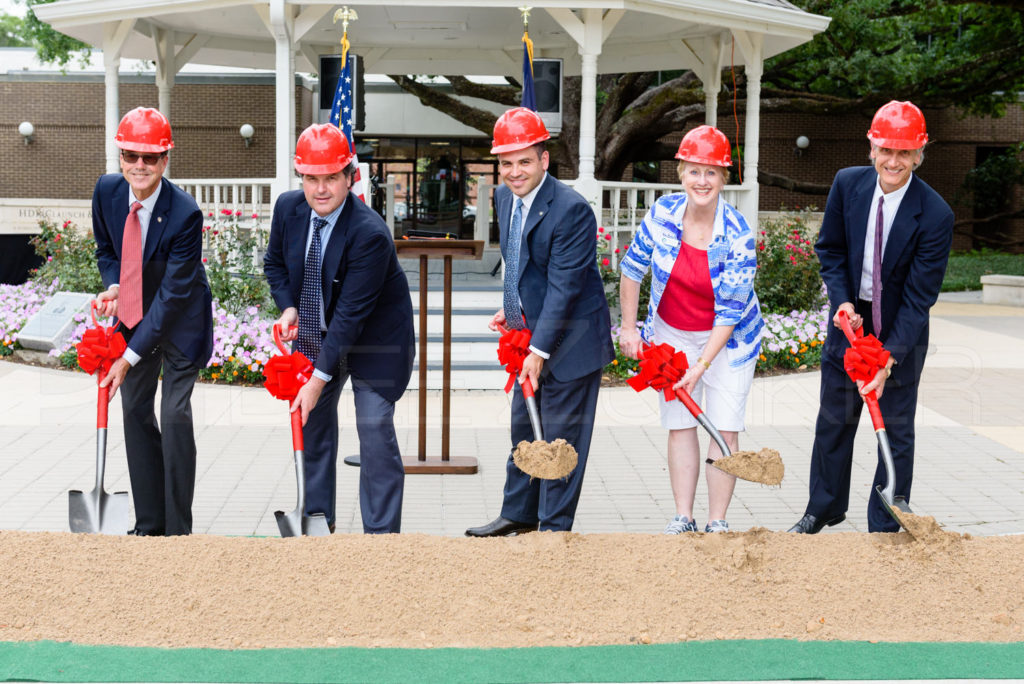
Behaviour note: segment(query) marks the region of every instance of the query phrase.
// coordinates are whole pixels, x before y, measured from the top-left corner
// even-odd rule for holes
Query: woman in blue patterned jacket
[[[625,355],[636,358],[641,343],[667,343],[687,355],[689,368],[678,384],[693,396],[733,451],[737,451],[738,433],[744,429],[745,408],[759,352],[763,322],[753,284],[756,271],[756,239],[743,216],[720,197],[731,165],[730,143],[724,134],[712,126],[700,126],[685,135],[676,154],[684,193],[661,196],[643,219],[621,264],[620,298],[622,311],[620,349]],[[680,401],[666,401],[663,395],[660,400],[662,425],[668,429],[668,467],[677,512],[665,529],[666,535],[698,530],[692,510],[701,463],[695,420]],[[715,467],[706,466],[709,501],[706,532],[728,531],[726,516],[736,479]],[[650,303],[642,328],[638,331],[637,314],[641,281],[649,268],[653,273]],[[707,457],[713,460],[723,456],[712,439]]]

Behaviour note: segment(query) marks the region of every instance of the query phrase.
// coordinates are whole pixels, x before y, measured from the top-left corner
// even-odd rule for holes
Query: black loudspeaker
[[[556,133],[561,130],[562,122],[562,59],[550,58],[535,58],[533,62],[534,82],[537,110],[549,132]]]
[[[337,90],[339,75],[341,71],[341,56],[337,54],[320,56],[320,83],[319,106],[320,112],[319,123],[328,123],[334,97]],[[355,113],[353,129],[359,131],[365,130],[365,89],[362,58],[350,52],[348,56],[350,69],[352,74],[352,94],[355,105]]]

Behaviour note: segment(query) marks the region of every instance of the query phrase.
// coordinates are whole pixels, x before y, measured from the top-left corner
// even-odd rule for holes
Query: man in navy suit
[[[500,175],[505,185],[494,192],[505,266],[505,303],[489,323],[493,331],[500,325],[532,330],[530,353],[524,361],[520,381],[534,385],[545,440],[566,439],[578,452],[578,466],[565,480],[538,480],[520,471],[509,454],[501,515],[492,522],[466,530],[468,536],[503,536],[531,530],[571,531],[587,461],[602,370],[614,358],[608,306],[596,261],[597,227],[593,210],[581,195],[547,174],[549,155],[543,145],[550,137],[539,116],[528,108],[515,108],[502,115],[496,123],[492,153],[498,155]],[[511,444],[535,440],[521,390],[517,385],[512,403]]]
[[[844,521],[848,509],[853,447],[864,395],[875,390],[887,428],[895,469],[895,495],[910,499],[914,454],[914,428],[919,382],[928,346],[929,312],[940,291],[952,242],[953,213],[944,199],[912,172],[921,164],[927,137],[923,114],[913,103],[892,101],[878,110],[868,133],[873,167],[844,168],[837,175],[829,195],[816,247],[835,325],[829,330],[822,354],[820,404],[811,459],[810,496],[804,517],[788,531],[813,534]],[[887,364],[868,382],[855,385],[843,370],[843,356],[849,342],[838,326],[838,311],[846,311],[855,330],[863,326],[865,335],[873,333],[892,354]],[[870,532],[893,532],[899,529],[872,485],[867,514]],[[886,474],[880,453],[873,485],[886,485]]]
[[[338,419],[339,395],[348,378],[352,377],[360,451],[360,504],[364,533],[400,532],[405,470],[394,430],[394,406],[407,387],[412,372],[414,341],[411,300],[407,279],[399,265],[393,240],[382,218],[350,192],[355,165],[346,136],[333,124],[314,125],[304,130],[296,144],[295,169],[302,177],[302,189],[283,193],[276,202],[264,268],[273,297],[281,310],[282,339],[296,341],[296,348],[314,362],[313,377],[300,390],[291,408],[302,412],[307,514],[324,513],[332,532],[335,525],[336,473],[339,434]]]
[[[129,346],[122,357],[115,361],[100,385],[110,387],[110,397],[121,387],[127,460],[136,516],[135,528],[128,533],[142,535],[175,535],[191,533],[196,454],[190,399],[199,372],[211,357],[213,342],[211,293],[201,259],[203,217],[194,199],[162,176],[173,144],[169,122],[158,110],[139,107],[127,113],[120,122],[116,136],[122,174],[102,175],[95,186],[92,207],[93,227],[98,265],[106,290],[97,296],[97,308],[102,315],[117,315]],[[160,422],[158,426],[154,410],[157,385],[163,375]]]

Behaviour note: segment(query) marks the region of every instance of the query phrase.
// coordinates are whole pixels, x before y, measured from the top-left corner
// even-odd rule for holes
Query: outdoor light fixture
[[[23,136],[24,142],[27,145],[32,142],[35,130],[33,124],[27,121],[25,121],[19,124],[18,129],[19,134]]]
[[[795,144],[796,146],[795,152],[796,151],[797,156],[801,156],[804,150],[809,147],[810,141],[808,137],[803,135],[801,135],[796,138]]]
[[[239,132],[243,139],[246,147],[251,146],[253,137],[255,132],[254,128],[251,124],[245,123],[240,127]]]

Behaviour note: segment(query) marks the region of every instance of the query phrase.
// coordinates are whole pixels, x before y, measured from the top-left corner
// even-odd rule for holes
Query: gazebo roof
[[[764,34],[763,57],[773,56],[807,41],[826,28],[830,19],[805,12],[783,0],[547,0],[536,4],[529,20],[529,33],[535,44],[535,57],[564,57],[566,75],[579,74],[578,49],[574,34],[583,30],[579,11],[600,10],[604,37],[597,70],[606,73],[700,67],[703,38],[720,36],[721,64],[744,64],[743,50],[732,49],[730,30]],[[174,50],[187,61],[214,65],[274,69],[275,45],[270,17],[272,4],[294,14],[293,41],[300,47],[294,64],[298,71],[317,71],[316,56],[338,52],[341,26],[332,21],[337,2],[257,3],[247,0],[63,0],[33,7],[38,17],[60,31],[94,46],[102,46],[105,33],[124,20],[135,20],[121,53],[125,58],[155,59],[154,33],[173,32]],[[521,0],[391,0],[385,4],[349,4],[360,16],[348,29],[353,51],[363,56],[367,72],[410,74],[521,74]]]

